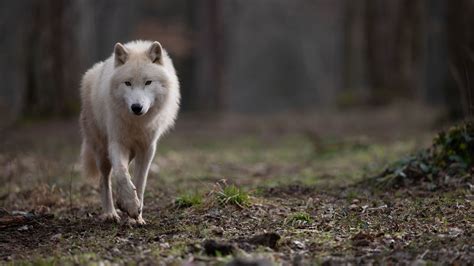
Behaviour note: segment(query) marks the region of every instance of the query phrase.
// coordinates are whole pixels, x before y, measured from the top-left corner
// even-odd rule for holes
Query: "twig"
[[[428,248],[424,253],[418,256],[418,259],[421,260],[424,258],[429,251]]]

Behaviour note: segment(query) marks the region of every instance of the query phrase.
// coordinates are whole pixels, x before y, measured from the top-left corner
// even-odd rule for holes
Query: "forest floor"
[[[313,116],[293,115],[255,118],[229,117],[182,116],[175,130],[160,142],[157,155],[152,167],[146,192],[144,214],[147,225],[141,227],[119,224],[104,223],[99,220],[100,208],[97,180],[79,178],[77,167],[80,139],[76,121],[36,122],[21,123],[3,133],[0,154],[0,264],[35,264],[42,265],[128,263],[189,265],[212,264],[222,265],[323,264],[367,264],[373,262],[395,264],[427,263],[454,264],[471,264],[474,260],[474,221],[472,184],[436,189],[420,185],[405,188],[379,187],[363,181],[382,172],[391,163],[429,145],[435,133],[433,116],[427,111],[412,112],[405,108],[394,108]]]

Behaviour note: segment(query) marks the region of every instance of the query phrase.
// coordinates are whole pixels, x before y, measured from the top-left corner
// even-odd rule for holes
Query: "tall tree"
[[[367,57],[369,85],[372,91],[372,98],[374,103],[385,102],[395,97],[413,97],[420,86],[420,74],[419,70],[421,46],[422,40],[421,34],[422,0],[404,0],[388,1],[366,0],[365,6],[366,8],[366,27]]]
[[[450,88],[451,91],[446,94],[450,96],[448,100],[454,111],[461,111],[459,107],[462,106],[462,111],[472,119],[474,112],[474,31],[472,27],[474,24],[474,1],[468,0],[448,1],[447,17],[449,60],[449,68],[452,79],[455,81],[455,88]],[[459,104],[461,101],[462,105]]]

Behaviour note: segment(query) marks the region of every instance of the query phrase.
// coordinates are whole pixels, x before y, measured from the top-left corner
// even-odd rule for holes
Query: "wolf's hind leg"
[[[102,156],[98,161],[98,163],[101,175],[100,180],[100,189],[102,206],[103,210],[103,214],[101,215],[101,219],[105,221],[119,222],[120,218],[117,213],[114,206],[113,201],[112,189],[111,185],[111,164],[106,156]]]
[[[98,167],[96,163],[96,157],[94,152],[92,148],[88,142],[84,139],[81,146],[81,152],[80,156],[81,164],[81,168],[82,174],[84,177],[94,179],[99,177],[99,171]]]

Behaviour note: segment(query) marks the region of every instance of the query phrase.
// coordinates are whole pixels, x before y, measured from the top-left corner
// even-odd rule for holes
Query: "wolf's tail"
[[[84,142],[82,143],[81,152],[81,167],[82,175],[87,178],[99,178],[100,174],[99,170],[97,166],[94,154],[89,145]]]

